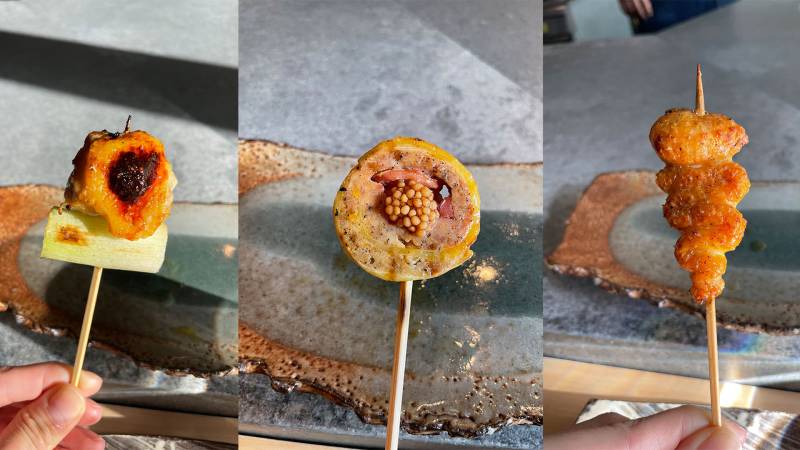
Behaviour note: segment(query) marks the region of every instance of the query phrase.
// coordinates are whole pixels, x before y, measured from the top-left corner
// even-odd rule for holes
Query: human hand
[[[623,10],[629,17],[643,20],[653,16],[653,9],[651,0],[619,0],[620,5]]]
[[[80,380],[80,385],[77,389],[69,384],[71,367],[58,363],[41,363],[27,366],[0,368],[0,450],[48,450],[52,448],[90,450],[103,449],[105,444],[101,437],[83,427],[99,422],[102,413],[101,407],[88,397],[96,393],[102,385],[102,379],[94,373],[83,371]]]
[[[746,438],[746,431],[737,424],[726,419],[721,427],[709,426],[709,412],[703,409],[690,406],[682,406],[641,419],[631,420],[619,414],[607,413],[577,425],[566,432],[545,436],[545,450],[568,450],[572,449],[605,450],[627,449],[632,450],[740,450]]]

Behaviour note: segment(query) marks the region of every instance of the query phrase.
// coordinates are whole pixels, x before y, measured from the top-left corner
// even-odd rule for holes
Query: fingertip
[[[731,420],[725,420],[725,426],[734,432],[739,438],[740,442],[745,443],[748,434],[746,429],[736,422]]]
[[[90,450],[101,450],[105,449],[106,445],[105,440],[100,436],[96,434],[92,434],[91,437],[92,441]]]
[[[727,426],[723,427],[718,427],[702,445],[697,450],[741,450],[743,442],[742,440],[735,430],[730,427]]]
[[[84,395],[89,396],[99,391],[103,383],[103,381],[101,377],[94,373],[89,371],[83,370],[81,374],[79,385],[80,389]]]
[[[95,424],[102,419],[102,407],[98,404],[91,400],[87,400],[85,413],[80,422],[80,425],[87,426]]]
[[[59,444],[61,447],[72,450],[97,450],[105,448],[105,442],[102,437],[88,429],[81,426],[78,426],[71,431]]]
[[[726,425],[721,427],[709,426],[694,433],[682,441],[676,450],[741,450],[743,447],[743,442],[734,428]]]

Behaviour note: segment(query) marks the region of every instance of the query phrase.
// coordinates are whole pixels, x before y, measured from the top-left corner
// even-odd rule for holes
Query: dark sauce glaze
[[[130,204],[134,203],[148,190],[155,180],[157,170],[159,163],[159,156],[156,152],[138,154],[133,151],[128,151],[120,154],[116,161],[112,164],[109,173],[109,186],[112,192],[122,201]]]

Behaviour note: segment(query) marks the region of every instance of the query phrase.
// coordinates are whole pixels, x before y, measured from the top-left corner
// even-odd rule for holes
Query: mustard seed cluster
[[[401,180],[388,190],[385,202],[385,212],[390,221],[404,228],[409,232],[421,237],[430,228],[432,223],[439,217],[438,206],[431,189],[413,180],[408,182]]]

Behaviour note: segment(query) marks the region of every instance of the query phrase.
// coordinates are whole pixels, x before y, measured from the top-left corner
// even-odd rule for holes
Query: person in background
[[[653,33],[676,24],[732,3],[737,0],[619,0],[621,8],[631,19],[633,29],[635,34]]]

